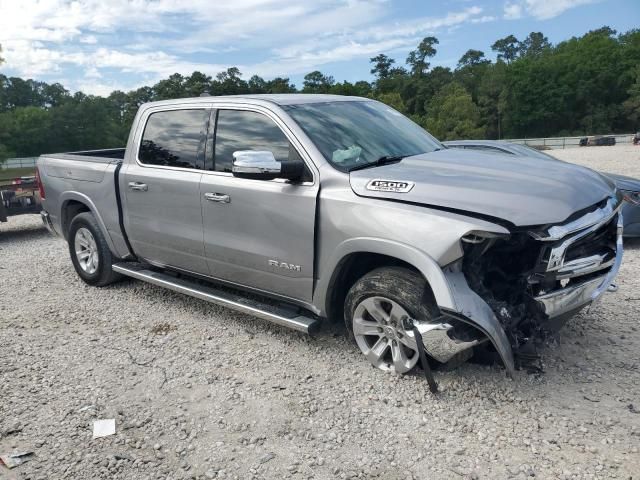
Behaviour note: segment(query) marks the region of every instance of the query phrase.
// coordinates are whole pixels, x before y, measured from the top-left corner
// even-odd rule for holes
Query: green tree
[[[305,75],[303,85],[303,93],[328,93],[331,87],[335,84],[335,79],[331,76],[327,76],[323,74],[319,71],[314,71]]]
[[[498,52],[498,59],[504,61],[508,64],[514,61],[517,57],[520,50],[520,43],[517,38],[513,34],[503,38],[496,41],[491,47],[493,51]]]
[[[430,64],[427,59],[432,58],[437,52],[434,46],[435,45],[439,44],[438,38],[431,37],[426,37],[421,41],[416,50],[411,51],[406,59],[406,63],[411,66],[412,75],[419,76],[425,75],[429,68]]]
[[[608,26],[603,26],[601,28],[589,31],[585,36],[590,35],[595,35],[608,37],[612,37],[616,35],[617,31],[613,29]]]
[[[390,58],[384,54],[380,54],[376,56],[369,59],[371,64],[372,62],[373,67],[369,72],[374,75],[379,79],[383,79],[388,77],[391,73],[392,66],[395,62],[395,60]]]
[[[71,98],[70,92],[66,89],[59,83],[55,83],[50,85],[45,85],[42,89],[42,94],[45,108],[53,108],[62,104],[67,101]]]
[[[441,89],[429,103],[426,119],[426,128],[440,140],[469,139],[484,138],[485,131],[481,121],[480,110],[473,102],[470,94],[458,83],[452,82]]]
[[[394,67],[389,70],[389,74],[385,77],[378,78],[374,85],[376,93],[388,93],[401,91],[409,78],[409,73],[404,67]]]
[[[197,97],[204,93],[210,93],[211,88],[212,78],[199,71],[195,71],[189,76],[184,78],[184,81],[182,86],[185,97]]]
[[[547,37],[540,32],[531,32],[520,44],[520,56],[534,56],[539,55],[551,48],[551,45]]]
[[[17,156],[37,156],[44,152],[51,143],[53,136],[50,111],[34,106],[29,106],[25,107],[18,107],[10,112],[5,112],[0,114],[0,144],[4,145],[5,155],[8,151]]]
[[[155,99],[159,100],[168,99],[182,98],[187,96],[185,89],[185,79],[180,73],[174,73],[166,79],[160,81],[153,87]]]
[[[266,87],[268,93],[295,93],[297,90],[295,86],[291,84],[289,78],[277,77],[268,81]]]
[[[14,157],[15,154],[9,150],[7,146],[1,143],[0,144],[0,163],[4,162],[6,159]]]
[[[627,91],[633,81],[632,76],[625,74],[624,50],[618,39],[608,33],[606,28],[589,32],[581,37],[562,42],[545,55],[521,58],[510,66],[507,77],[508,96],[503,122],[505,134],[514,137],[529,136],[547,136],[557,134],[588,134],[620,131],[629,123],[622,115],[622,104],[628,95]]]
[[[462,56],[458,62],[454,77],[458,81],[471,93],[474,102],[478,102],[478,93],[480,84],[491,64],[490,60],[486,59],[484,52],[478,50],[470,49]]]
[[[406,106],[407,112],[411,115],[424,115],[425,111],[425,106],[428,102],[441,88],[450,83],[453,79],[453,74],[449,68],[437,66],[423,76],[410,76],[404,79],[400,91],[403,101]]]
[[[399,93],[394,92],[392,93],[383,93],[376,97],[376,101],[377,100],[393,108],[398,111],[403,113],[407,113],[406,108],[402,99]]]
[[[623,105],[625,114],[630,120],[633,130],[636,131],[640,128],[640,66],[635,68],[635,81],[628,90],[629,97],[624,101]]]
[[[483,51],[473,49],[469,49],[459,60],[457,66],[458,69],[469,67],[473,67],[478,65],[490,63],[490,60],[486,59]]]
[[[249,89],[248,83],[241,78],[242,75],[240,71],[237,67],[229,67],[226,71],[218,73],[216,76],[216,81],[213,83],[212,90],[214,90],[213,94],[220,95],[234,95],[248,93]]]
[[[367,82],[363,81],[359,81],[353,84],[347,81],[343,81],[345,82],[333,84],[329,90],[329,93],[338,95],[357,96],[365,97],[370,95],[372,90],[371,84]]]
[[[508,92],[508,83],[507,68],[505,62],[498,62],[498,63],[488,66],[478,83],[477,94],[477,101],[486,131],[486,138],[497,139],[504,138],[503,128],[502,126],[506,104],[506,99]]]
[[[244,93],[249,93],[249,84],[242,79],[242,74],[238,68],[239,67],[229,67],[223,72],[216,74],[216,79],[212,82],[211,91],[211,95],[240,95]]]
[[[248,82],[248,86],[250,93],[258,94],[267,92],[267,82],[261,77],[257,75],[253,75]]]
[[[439,66],[431,67],[428,62],[435,52],[436,40],[431,37],[424,39],[410,57],[411,73],[383,54],[370,58],[376,81],[335,82],[333,78],[318,71],[312,72],[305,77],[304,92],[363,96],[376,98],[405,113],[444,138],[471,137],[505,138],[604,133],[626,133],[640,128],[640,30],[634,29],[621,34],[606,26],[552,46],[541,32],[531,32],[521,43],[512,35],[493,43],[500,60],[492,64],[480,50],[470,49],[462,56],[455,71]],[[72,95],[60,84],[49,84],[31,79],[0,75],[0,157],[34,155],[46,152],[121,146],[126,143],[130,127],[141,104],[158,99],[197,96],[206,91],[216,95],[247,93],[290,93],[298,91],[288,78],[278,77],[267,81],[256,75],[245,81],[237,67],[232,67],[212,78],[201,71],[185,76],[174,74],[152,86],[146,86],[128,92],[114,91],[106,98],[79,93]]]

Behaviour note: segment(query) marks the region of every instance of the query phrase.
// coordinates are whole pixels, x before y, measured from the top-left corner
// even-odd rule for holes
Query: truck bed
[[[126,148],[113,148],[111,149],[107,149],[91,150],[71,152],[58,154],[53,154],[56,155],[76,156],[83,157],[90,157],[110,159],[118,159],[123,160],[125,156]]]
[[[55,230],[64,235],[63,224],[65,220],[62,214],[64,207],[71,202],[78,202],[89,207],[99,223],[107,234],[107,241],[115,252],[125,250],[119,222],[119,211],[115,184],[116,174],[125,156],[125,148],[117,148],[41,155],[37,164],[40,176],[45,186],[46,208],[51,218]]]

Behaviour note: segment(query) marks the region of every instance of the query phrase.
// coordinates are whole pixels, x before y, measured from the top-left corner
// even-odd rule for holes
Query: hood
[[[630,177],[616,174],[606,173],[602,174],[607,177],[615,183],[617,189],[622,190],[636,192],[640,192],[640,180]]]
[[[615,194],[615,186],[601,175],[587,168],[568,163],[537,158],[483,153],[469,150],[449,149],[405,158],[398,163],[350,172],[351,187],[360,196],[410,202],[429,206],[453,209],[503,219],[516,226],[526,226],[563,223],[571,215]],[[416,184],[403,189],[406,193],[374,190],[367,188],[368,183],[376,180],[395,182],[412,182]]]

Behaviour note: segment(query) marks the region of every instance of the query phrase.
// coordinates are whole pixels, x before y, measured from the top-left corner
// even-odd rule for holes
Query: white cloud
[[[504,9],[504,19],[517,19],[522,18],[523,8],[520,4],[514,3],[506,3]]]
[[[99,48],[87,62],[98,68],[114,68],[126,73],[134,72],[139,73],[150,73],[154,74],[159,78],[166,77],[174,73],[189,74],[196,70],[203,71],[212,71],[216,72],[227,68],[227,66],[222,64],[215,64],[191,62],[182,60],[174,55],[170,55],[164,52],[142,52],[130,53],[103,48]]]
[[[0,43],[4,46],[5,68],[24,76],[64,77],[68,68],[80,69],[84,74],[68,76],[69,84],[81,86],[91,93],[102,93],[113,85],[108,79],[119,77],[118,73],[154,82],[175,72],[186,74],[196,70],[212,75],[230,66],[215,59],[230,52],[247,53],[252,62],[243,65],[233,62],[247,76],[255,73],[265,76],[298,74],[331,63],[413,48],[423,36],[434,34],[465,24],[493,21],[494,17],[483,14],[482,8],[472,5],[437,16],[388,22],[390,3],[386,0],[239,0],[233,2],[210,0],[33,0],[27,2],[0,0]]]
[[[123,91],[129,91],[136,88],[136,84],[124,84],[116,82],[109,82],[105,83],[95,80],[88,79],[77,82],[73,82],[71,85],[63,84],[63,85],[77,91],[81,91],[88,94],[96,95],[105,97],[114,91],[118,90]]]
[[[517,19],[522,17],[525,12],[529,15],[541,20],[549,19],[557,16],[570,9],[583,5],[596,2],[602,0],[520,0],[516,2],[507,2],[504,7],[504,17],[507,19]]]
[[[486,23],[491,22],[496,20],[495,16],[486,15],[481,17],[470,19],[471,23],[475,24],[482,23]]]
[[[102,74],[99,71],[95,66],[90,66],[85,73],[85,78],[90,79],[95,79],[102,78]]]
[[[94,35],[86,35],[79,38],[80,43],[89,44],[94,44],[98,43],[97,37]]]

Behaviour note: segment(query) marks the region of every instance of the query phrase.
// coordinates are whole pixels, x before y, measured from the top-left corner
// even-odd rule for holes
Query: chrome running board
[[[118,273],[206,301],[266,320],[276,324],[309,334],[315,333],[319,327],[319,319],[298,314],[296,306],[290,310],[276,305],[272,305],[219,289],[212,285],[205,285],[183,278],[177,278],[168,274],[151,270],[146,266],[141,264],[124,262],[112,265],[113,271]]]

